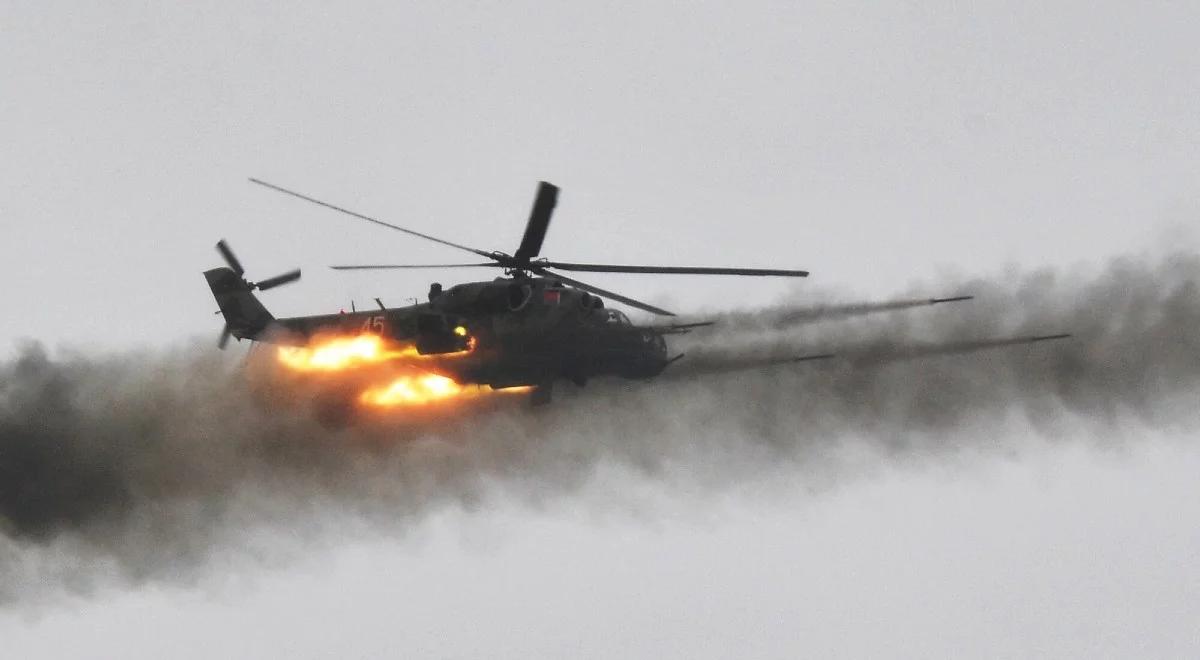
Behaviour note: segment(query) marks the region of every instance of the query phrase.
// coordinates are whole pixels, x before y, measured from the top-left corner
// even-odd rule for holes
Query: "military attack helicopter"
[[[495,389],[533,385],[533,403],[548,403],[554,382],[563,378],[581,386],[593,377],[608,376],[641,379],[656,377],[684,355],[670,355],[665,336],[687,333],[712,322],[635,325],[622,311],[606,306],[605,299],[664,317],[676,316],[670,311],[566,276],[556,271],[614,273],[714,275],[799,278],[809,275],[805,270],[731,267],[622,265],[552,261],[539,255],[559,196],[559,187],[540,181],[522,239],[513,254],[474,248],[379,220],[252,177],[251,182],[358,219],[482,257],[484,262],[432,264],[387,264],[331,266],[338,270],[371,270],[437,268],[500,268],[504,274],[492,280],[458,284],[445,289],[437,282],[430,286],[427,302],[388,309],[376,298],[377,310],[276,319],[253,294],[301,279],[300,269],[257,282],[246,280],[243,266],[224,239],[215,245],[227,264],[204,273],[226,322],[218,344],[223,348],[230,337],[286,345],[302,345],[325,334],[375,334],[385,340],[415,347],[426,368],[461,384],[487,385]],[[1004,345],[1061,338],[1064,334],[1001,340]],[[783,357],[770,363],[794,362],[829,357],[828,355]],[[930,304],[970,299],[960,296],[926,301]],[[766,366],[761,359],[747,368]]]

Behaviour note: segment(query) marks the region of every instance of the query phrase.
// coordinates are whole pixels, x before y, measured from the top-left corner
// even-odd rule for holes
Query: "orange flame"
[[[421,355],[413,344],[399,344],[387,341],[376,335],[366,334],[357,336],[333,337],[318,339],[303,347],[285,346],[278,349],[278,360],[286,366],[299,371],[337,371],[358,366],[394,360],[419,360],[433,358],[451,358],[460,357],[473,351],[476,344],[475,337],[467,337],[468,347],[462,351],[432,355]],[[461,336],[465,336],[465,328],[459,327],[454,330]]]
[[[458,397],[470,391],[449,378],[434,374],[421,374],[396,378],[388,385],[369,388],[360,395],[359,400],[363,403],[376,406],[416,405]]]
[[[380,337],[373,335],[362,335],[353,337],[337,337],[317,342],[307,347],[279,347],[277,356],[282,364],[299,371],[335,371],[359,365],[376,363],[388,360],[420,357],[414,346],[406,346],[398,349],[387,346]]]
[[[461,385],[449,377],[417,369],[414,363],[431,358],[455,358],[470,353],[475,347],[474,337],[468,337],[468,349],[455,353],[424,356],[419,354],[414,346],[394,343],[372,334],[354,336],[337,336],[318,339],[303,347],[278,347],[277,360],[290,369],[301,372],[334,372],[394,361],[393,366],[409,373],[392,377],[389,383],[370,385],[357,396],[361,404],[376,407],[418,406],[450,400],[472,399],[495,393],[513,393],[530,391],[529,387],[515,387],[495,390],[485,385]],[[459,336],[466,336],[466,329],[460,326],[454,329]]]
[[[486,385],[472,386],[463,386],[448,378],[434,374],[421,374],[395,378],[389,385],[369,388],[360,395],[359,401],[372,406],[384,407],[420,405],[443,400],[475,398],[493,394],[509,393],[507,394],[530,392],[531,387],[522,386],[499,389],[493,389]]]

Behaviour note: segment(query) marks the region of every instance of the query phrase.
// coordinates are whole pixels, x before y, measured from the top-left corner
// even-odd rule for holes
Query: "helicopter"
[[[386,341],[415,347],[426,369],[462,384],[485,385],[495,389],[532,385],[534,405],[549,403],[554,382],[564,379],[582,387],[592,378],[610,376],[641,380],[657,377],[685,355],[670,355],[666,338],[710,326],[712,321],[634,324],[625,313],[606,304],[608,300],[670,319],[674,312],[582,281],[558,272],[673,274],[800,278],[810,275],[806,270],[733,267],[628,265],[553,261],[540,254],[561,189],[549,182],[540,181],[523,235],[514,252],[489,251],[467,246],[377,219],[253,177],[249,182],[357,219],[472,254],[485,260],[468,263],[339,265],[330,268],[343,271],[439,268],[500,268],[503,274],[491,280],[462,283],[445,288],[437,281],[430,286],[426,302],[388,308],[376,297],[377,309],[276,319],[253,294],[300,280],[300,269],[256,282],[246,279],[243,265],[223,238],[215,246],[227,265],[203,272],[225,321],[218,344],[223,349],[230,337],[299,347],[322,335],[373,334]],[[1066,334],[998,340],[1003,345],[1062,338]],[[775,364],[831,357],[824,355],[790,356],[770,361]],[[931,304],[970,299],[960,296],[926,301]],[[746,368],[767,366],[760,360]]]

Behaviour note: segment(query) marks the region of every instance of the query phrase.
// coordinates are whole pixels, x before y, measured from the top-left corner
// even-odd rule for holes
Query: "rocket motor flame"
[[[415,347],[410,345],[397,348],[389,346],[377,335],[361,335],[352,337],[336,337],[318,341],[306,347],[279,347],[278,358],[283,365],[298,371],[337,371],[362,365],[401,359],[416,359],[421,358]]]
[[[358,396],[358,403],[375,407],[411,406],[484,396],[495,391],[486,386],[463,386],[448,377],[417,368],[416,363],[434,356],[421,356],[413,345],[399,345],[372,334],[354,336],[340,336],[318,339],[303,347],[280,347],[277,352],[278,361],[290,369],[300,372],[338,372],[374,364],[391,363],[400,368],[409,367],[411,372],[394,378],[388,382],[367,387]],[[459,357],[468,353],[475,347],[474,337],[469,337],[469,348],[465,351],[435,356],[441,358]],[[454,329],[456,335],[466,336],[466,328],[459,326]],[[524,392],[530,388],[506,388],[502,392]]]
[[[389,406],[422,404],[461,396],[470,391],[448,378],[434,374],[422,374],[396,378],[389,385],[368,388],[359,397],[360,402],[375,406]]]
[[[378,407],[386,407],[412,405],[420,405],[452,399],[459,400],[470,399],[497,394],[517,394],[530,392],[533,388],[529,386],[520,386],[494,389],[486,385],[463,386],[448,378],[434,374],[423,374],[396,378],[389,385],[369,388],[360,395],[359,402]]]

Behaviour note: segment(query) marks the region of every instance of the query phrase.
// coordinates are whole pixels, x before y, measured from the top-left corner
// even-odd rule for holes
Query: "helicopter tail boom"
[[[203,272],[226,323],[225,336],[232,336],[239,339],[252,339],[256,337],[274,321],[274,317],[253,294],[238,275],[231,268],[221,267]]]

